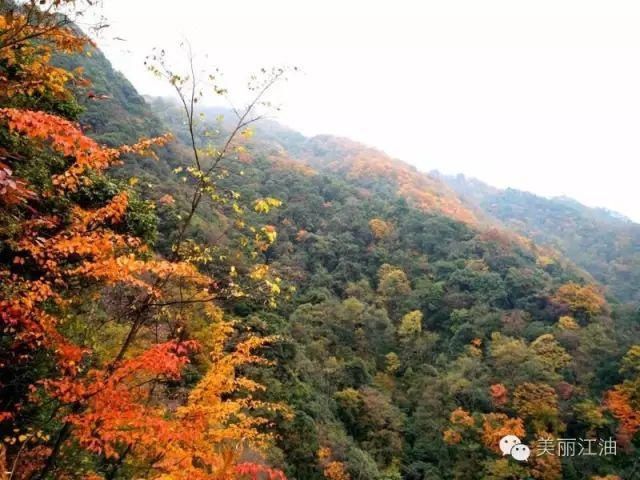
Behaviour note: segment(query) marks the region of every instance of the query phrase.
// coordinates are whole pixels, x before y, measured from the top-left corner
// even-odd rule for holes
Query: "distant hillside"
[[[99,49],[88,47],[84,55],[68,56],[58,56],[54,59],[56,64],[68,70],[81,69],[85,77],[92,83],[86,87],[77,89],[77,100],[85,110],[82,116],[82,122],[88,132],[91,132],[96,139],[108,145],[117,145],[134,142],[142,135],[150,136],[161,134],[161,125],[157,118],[151,111],[145,100],[136,90],[126,77],[111,67],[111,63]]]
[[[388,188],[395,193],[406,198],[414,205],[424,210],[438,212],[469,224],[477,223],[476,217],[472,212],[458,197],[455,192],[439,179],[426,173],[420,172],[414,167],[404,162],[392,158],[380,151],[345,138],[322,135],[311,138],[304,147],[303,158],[313,167],[339,173],[375,191]]]
[[[369,190],[373,193],[382,193],[402,196],[412,205],[428,212],[440,213],[471,225],[477,224],[478,220],[469,207],[460,201],[456,193],[440,179],[427,173],[418,171],[415,167],[391,157],[379,150],[346,138],[327,135],[307,137],[274,121],[264,121],[256,125],[256,134],[252,143],[255,150],[269,153],[273,156],[305,163],[316,171],[337,174],[356,185]],[[186,139],[186,133],[179,124],[180,113],[175,107],[163,100],[149,98],[150,103],[154,111],[168,125],[172,125],[172,129],[178,132],[181,138]],[[212,119],[222,114],[233,118],[232,111],[209,107],[203,108],[206,118]]]
[[[609,288],[609,292],[624,302],[640,302],[640,226],[621,215],[604,209],[587,207],[574,200],[564,197],[548,199],[533,194],[512,189],[501,190],[474,179],[459,175],[440,177],[473,207],[539,243],[548,245],[558,250],[590,273],[601,283]]]

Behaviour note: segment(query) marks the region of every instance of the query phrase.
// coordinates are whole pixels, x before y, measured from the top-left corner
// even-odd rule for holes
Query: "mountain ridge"
[[[585,206],[574,199],[563,197],[548,198],[511,188],[499,189],[478,180],[461,175],[451,176],[441,175],[442,179],[448,183],[467,203],[472,208],[531,238],[541,245],[547,245],[559,251],[590,273],[601,283],[610,287],[611,293],[622,301],[638,303],[640,295],[636,286],[640,281],[640,225],[621,214],[605,209]]]

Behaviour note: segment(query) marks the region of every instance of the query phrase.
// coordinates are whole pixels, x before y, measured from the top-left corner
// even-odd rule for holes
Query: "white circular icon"
[[[527,445],[523,444],[516,444],[511,450],[511,455],[515,460],[522,461],[527,461],[530,455],[530,449]]]
[[[502,438],[499,442],[499,447],[503,455],[507,455],[511,454],[512,448],[516,445],[521,444],[520,440],[517,436],[513,435],[507,435]]]

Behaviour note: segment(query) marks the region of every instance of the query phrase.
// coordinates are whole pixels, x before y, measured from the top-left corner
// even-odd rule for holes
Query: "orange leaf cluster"
[[[498,383],[499,384],[494,384],[490,386],[489,391],[492,401],[494,405],[499,406],[505,405],[508,401],[508,391],[506,387],[502,384]]]
[[[59,302],[60,298],[53,290],[50,284],[41,280],[27,281],[4,270],[0,270],[0,280],[10,282],[17,293],[11,297],[0,298],[0,330],[3,334],[12,336],[12,342],[9,349],[0,356],[0,368],[10,365],[19,365],[29,360],[34,351],[44,348],[49,349],[55,354],[59,369],[72,374],[76,372],[77,366],[84,353],[83,349],[72,344],[63,336],[59,333],[56,327],[58,322],[57,318],[45,312],[39,305],[50,300]]]
[[[237,447],[251,447],[260,449],[270,440],[270,436],[258,432],[257,427],[266,424],[266,419],[252,415],[251,411],[258,409],[288,414],[284,406],[263,402],[252,395],[265,387],[246,378],[235,376],[236,368],[247,363],[264,362],[252,352],[270,340],[252,337],[238,346],[229,354],[222,350],[222,344],[210,351],[211,363],[207,373],[190,393],[186,404],[177,408],[174,416],[176,428],[181,433],[169,444],[165,445],[162,458],[155,465],[156,469],[174,479],[217,479],[236,478],[230,473],[225,477],[221,472],[233,471],[237,474],[248,475],[248,470],[234,471],[240,452]],[[225,339],[228,332],[223,323],[211,333]],[[240,391],[245,392],[244,396],[232,399],[232,395]],[[282,478],[278,472],[266,470],[267,474],[273,474],[275,478]],[[221,451],[214,446],[230,446]],[[192,458],[197,458],[199,462],[193,463]],[[217,472],[214,476],[207,472]]]
[[[239,475],[248,480],[286,480],[284,473],[282,471],[266,467],[266,466],[258,464],[245,462],[235,466],[235,472]]]
[[[165,419],[163,410],[147,406],[144,402],[149,396],[149,390],[154,381],[162,379],[179,379],[183,367],[188,361],[188,354],[198,347],[194,342],[180,342],[171,341],[156,345],[136,357],[125,361],[112,371],[108,369],[92,369],[84,376],[77,378],[65,378],[45,381],[45,388],[50,395],[64,403],[74,405],[74,411],[81,409],[81,413],[71,413],[64,418],[74,429],[74,435],[82,446],[90,452],[103,455],[107,458],[119,458],[117,446],[130,444],[149,453],[153,452],[157,455],[166,442],[174,441],[180,436],[172,423]]]
[[[627,447],[629,446],[634,436],[640,429],[640,409],[632,407],[632,394],[620,384],[605,394],[605,398],[604,405],[613,415],[618,420],[619,424],[617,436],[618,440],[622,446]]]
[[[458,408],[452,412],[450,416],[450,422],[455,425],[459,425],[465,427],[470,427],[474,426],[475,422],[473,418],[467,411],[461,408]]]
[[[452,429],[446,429],[443,434],[443,439],[446,444],[450,445],[454,445],[458,444],[462,441],[462,437],[460,433]]]
[[[523,421],[519,418],[511,418],[504,414],[500,413],[490,413],[483,416],[482,435],[482,439],[485,446],[496,453],[500,453],[499,446],[499,442],[501,438],[507,435],[514,435],[522,439],[526,434]]]
[[[117,148],[108,148],[100,145],[92,139],[83,134],[79,126],[65,119],[43,112],[8,108],[0,109],[0,118],[6,122],[11,132],[22,135],[30,139],[47,145],[56,152],[66,157],[72,158],[73,162],[63,174],[54,177],[53,184],[64,190],[75,191],[82,183],[86,184],[89,179],[81,176],[88,170],[101,172],[119,161],[123,154],[154,155],[151,147],[165,145],[171,138],[170,134],[152,139],[143,139],[134,145]]]
[[[460,407],[450,413],[449,420],[452,426],[443,432],[443,438],[444,442],[450,445],[454,445],[460,443],[463,439],[462,434],[469,429],[475,426],[475,421],[469,412]]]
[[[581,313],[590,317],[595,316],[606,311],[607,307],[607,303],[604,297],[595,285],[588,285],[582,286],[575,283],[568,283],[561,286],[556,292],[552,299],[555,304],[565,308],[570,312],[575,313]]]
[[[369,221],[369,227],[373,235],[376,240],[380,240],[385,238],[389,236],[393,231],[393,226],[389,223],[381,219],[375,218]]]
[[[330,448],[326,447],[323,447],[318,450],[318,457],[323,468],[323,475],[328,480],[350,480],[351,478],[346,469],[343,463],[332,459],[333,454]]]

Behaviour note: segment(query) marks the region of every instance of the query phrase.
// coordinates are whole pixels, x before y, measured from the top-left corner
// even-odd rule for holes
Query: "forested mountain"
[[[572,389],[565,400],[547,390],[556,420],[545,429],[551,435],[566,428],[565,422],[575,422],[578,431],[586,426],[571,414],[563,421],[561,411],[578,404],[594,413],[597,405],[586,400],[605,387],[591,382],[617,376],[614,358],[629,348],[628,340],[637,335],[635,317],[621,314],[615,327],[597,289],[577,286],[582,274],[542,256],[507,233],[443,215],[397,190],[393,177],[376,180],[376,163],[392,168],[397,163],[373,150],[361,147],[362,155],[372,151],[372,174],[353,171],[350,156],[359,145],[346,140],[323,137],[308,139],[277,125],[261,125],[248,145],[252,161],[242,165],[242,176],[231,176],[223,181],[248,199],[275,196],[284,203],[269,216],[279,232],[278,240],[267,253],[269,264],[298,289],[291,302],[274,311],[236,310],[268,333],[286,338],[276,356],[276,368],[258,375],[296,410],[294,423],[280,425],[282,442],[278,445],[289,463],[287,471],[293,478],[322,478],[317,463],[311,461],[314,448],[328,448],[352,478],[472,478],[506,478],[526,472],[516,466],[472,455],[482,439],[464,438],[471,450],[457,453],[446,444],[458,442],[458,418],[436,412],[494,412],[477,420],[479,430],[495,428],[501,431],[511,420],[506,412],[518,414],[510,395],[526,398],[550,387]],[[539,478],[578,478],[594,466],[582,460],[575,463],[568,462],[561,477],[559,463],[539,465]],[[158,99],[151,104],[168,125],[178,125],[175,105]],[[546,374],[536,350],[548,348],[560,363]],[[594,355],[611,358],[598,365],[604,370],[588,373]],[[510,355],[529,361],[522,372],[513,370]],[[595,390],[574,398],[574,382]],[[568,298],[579,299],[577,310],[566,310]],[[567,337],[584,336],[571,347]],[[209,119],[220,114],[220,110],[207,111]],[[186,132],[177,127],[177,136],[186,138]],[[596,309],[585,316],[584,307]]]
[[[426,211],[440,213],[468,224],[477,224],[477,219],[471,208],[460,201],[456,193],[443,181],[435,176],[420,172],[414,167],[404,162],[390,157],[383,152],[346,138],[324,135],[306,137],[299,133],[274,121],[264,120],[255,126],[255,136],[252,140],[253,148],[283,161],[290,160],[307,165],[317,171],[336,174],[354,184],[375,193],[404,197],[411,205]],[[178,125],[182,122],[178,105],[165,99],[157,99],[149,98],[151,105],[157,115],[168,125]],[[219,108],[204,107],[200,110],[207,118],[214,119],[220,115],[233,117],[232,111]],[[182,139],[186,140],[188,132],[178,127]]]
[[[0,467],[14,478],[83,478],[369,480],[635,479],[640,474],[640,326],[637,312],[606,301],[601,286],[591,283],[581,270],[512,231],[486,225],[483,211],[466,203],[437,176],[423,174],[375,150],[345,139],[325,136],[307,138],[272,121],[244,123],[234,112],[211,109],[183,110],[174,99],[145,99],[94,49],[43,14],[16,49],[2,46],[26,27],[19,15],[4,14],[0,23],[0,92],[0,124],[0,439]],[[527,463],[501,453],[499,441],[513,434],[532,449]],[[593,439],[593,455],[561,455],[558,439]],[[69,69],[82,65],[89,84],[74,80]],[[553,442],[550,453],[538,451],[541,438]],[[169,77],[180,88],[189,88],[189,79]],[[168,130],[175,138],[152,138]]]
[[[406,163],[391,158],[378,150],[363,145],[348,139],[324,135],[320,135],[306,140],[303,144],[293,146],[297,158],[320,170],[339,174],[357,184],[376,192],[388,192],[405,198],[413,205],[426,211],[437,212],[469,224],[477,223],[475,216],[470,210],[444,182],[428,174],[421,173],[415,168]]]
[[[603,209],[589,208],[571,199],[560,197],[548,199],[513,189],[496,189],[474,179],[458,176],[441,177],[473,207],[503,223],[507,227],[526,235],[539,243],[551,246],[565,255],[594,276],[597,281],[608,287],[610,293],[621,301],[639,303],[640,296],[640,226],[621,215]]]

